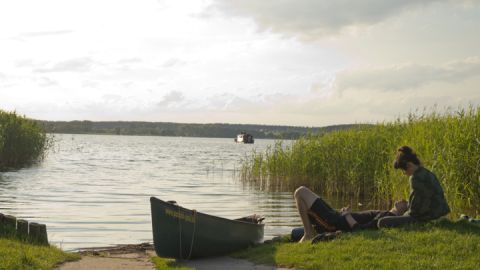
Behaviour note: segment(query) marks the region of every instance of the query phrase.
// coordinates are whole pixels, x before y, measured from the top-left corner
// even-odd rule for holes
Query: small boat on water
[[[210,215],[184,208],[178,205],[173,201],[166,202],[154,197],[150,197],[153,238],[155,250],[158,256],[172,258],[183,259],[187,259],[222,255],[248,247],[262,242],[264,233],[264,225],[260,222],[264,219],[253,216],[233,220]]]
[[[234,140],[235,142],[240,143],[253,144],[254,142],[253,136],[252,135],[245,132],[241,132],[241,134],[238,134],[236,138]]]

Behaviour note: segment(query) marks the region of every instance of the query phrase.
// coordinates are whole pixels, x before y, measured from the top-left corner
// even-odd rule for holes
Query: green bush
[[[480,207],[480,107],[471,107],[465,110],[447,111],[443,113],[431,112],[411,113],[407,119],[333,132],[325,134],[306,136],[287,146],[280,141],[263,153],[253,153],[244,160],[241,172],[242,181],[267,189],[291,190],[300,185],[305,185],[322,194],[361,198],[366,198],[377,205],[407,196],[409,192],[409,184],[407,178],[400,171],[394,170],[393,163],[397,149],[403,145],[409,145],[416,151],[425,166],[434,172],[441,181],[451,208],[455,213],[464,212],[477,214]]]
[[[18,115],[16,112],[7,112],[0,110],[0,171],[4,171],[10,169],[15,169],[29,165],[42,159],[49,145],[50,140],[44,130],[34,121]]]

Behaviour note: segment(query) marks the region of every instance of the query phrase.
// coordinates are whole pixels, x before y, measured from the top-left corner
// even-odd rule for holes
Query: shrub
[[[7,112],[0,110],[0,171],[4,171],[10,169],[16,169],[36,162],[44,158],[47,149],[50,143],[50,141],[44,130],[34,121],[23,116],[19,116],[16,112]]]

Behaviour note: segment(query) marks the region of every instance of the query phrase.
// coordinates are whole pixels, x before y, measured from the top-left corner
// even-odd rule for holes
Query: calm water
[[[235,169],[239,167],[239,161],[254,148],[259,152],[275,142],[271,140],[256,140],[254,145],[236,144],[230,139],[128,136],[66,135],[55,135],[56,144],[43,163],[30,168],[0,174],[0,212],[28,220],[47,224],[50,242],[66,250],[89,247],[94,247],[145,242],[152,242],[149,197],[154,196],[166,200],[175,200],[182,206],[211,214],[229,218],[235,218],[256,213],[266,217],[265,239],[281,233],[288,233],[292,227],[300,225],[291,192],[263,192],[246,188],[234,179]]]

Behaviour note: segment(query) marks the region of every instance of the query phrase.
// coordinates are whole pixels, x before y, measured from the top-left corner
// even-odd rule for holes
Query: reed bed
[[[3,171],[11,169],[17,169],[39,161],[44,158],[47,149],[50,145],[51,140],[50,139],[42,128],[35,122],[23,116],[18,115],[16,112],[8,112],[0,110],[0,171]]]
[[[363,125],[347,130],[336,131],[324,134],[312,134],[299,139],[290,145],[278,141],[264,152],[253,152],[243,160],[240,177],[243,182],[268,190],[293,190],[296,186],[304,185],[322,194],[326,195],[363,200],[367,198],[372,205],[384,205],[400,198],[407,198],[409,191],[408,178],[392,167],[397,149],[403,145],[409,145],[416,151],[425,167],[433,171],[441,182],[453,213],[469,213],[478,216],[480,208],[480,107],[471,107],[455,110],[447,109],[440,114],[436,109],[411,113],[404,119],[367,126]]]

